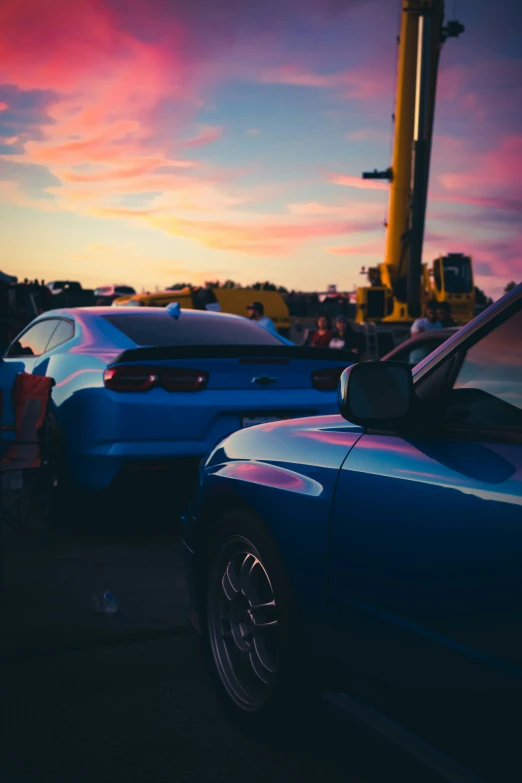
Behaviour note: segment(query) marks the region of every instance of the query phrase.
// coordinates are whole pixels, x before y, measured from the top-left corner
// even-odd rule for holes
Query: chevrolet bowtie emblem
[[[262,385],[268,385],[277,381],[277,377],[261,376],[257,376],[253,378],[252,379],[251,383],[256,383]]]

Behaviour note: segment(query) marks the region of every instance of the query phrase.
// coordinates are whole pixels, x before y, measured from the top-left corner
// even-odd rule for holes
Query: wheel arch
[[[244,513],[258,520],[271,536],[272,535],[269,527],[250,503],[230,490],[228,491],[207,495],[198,510],[198,523],[193,542],[194,559],[193,563],[194,585],[198,607],[198,612],[201,616],[205,601],[206,580],[210,556],[211,530],[225,514],[233,512]]]

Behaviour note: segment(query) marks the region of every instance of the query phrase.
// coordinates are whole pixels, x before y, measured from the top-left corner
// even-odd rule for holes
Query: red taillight
[[[122,392],[127,391],[136,392],[147,391],[154,387],[160,387],[167,391],[199,391],[206,387],[208,380],[208,372],[189,369],[159,367],[155,368],[136,366],[117,366],[104,371],[104,383],[107,389]]]
[[[312,372],[312,383],[314,387],[319,390],[335,390],[337,389],[340,377],[345,368],[343,367],[333,367],[335,368],[330,368],[318,370]]]
[[[195,391],[204,389],[208,381],[208,373],[204,371],[173,368],[160,373],[159,385],[167,391]]]
[[[158,378],[157,370],[150,368],[135,366],[122,366],[106,369],[104,373],[104,383],[107,388],[117,391],[147,391],[157,384]]]

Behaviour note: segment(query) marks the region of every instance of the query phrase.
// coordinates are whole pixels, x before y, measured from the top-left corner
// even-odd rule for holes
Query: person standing
[[[438,304],[436,300],[429,300],[426,306],[425,317],[415,320],[411,327],[411,337],[421,333],[433,331],[442,328],[441,324],[437,319],[437,308]]]
[[[311,342],[313,347],[328,347],[333,334],[330,319],[326,316],[320,316],[317,320],[317,329],[312,335]]]
[[[256,301],[246,307],[248,312],[250,320],[254,320],[261,326],[276,334],[277,332],[275,325],[271,319],[264,315],[264,305],[260,302]]]
[[[439,322],[443,328],[452,327],[456,325],[454,320],[451,314],[451,306],[448,302],[444,301],[437,304],[436,312],[436,316]]]
[[[355,360],[358,360],[358,344],[357,337],[350,325],[346,316],[341,314],[342,315],[337,316],[335,324],[336,328],[329,343],[329,347],[332,348],[351,352],[354,356]]]

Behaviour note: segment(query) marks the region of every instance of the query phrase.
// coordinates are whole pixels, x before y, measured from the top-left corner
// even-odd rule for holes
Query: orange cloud
[[[153,174],[155,170],[161,167],[166,169],[189,168],[193,167],[194,163],[190,161],[171,161],[159,159],[148,159],[144,157],[139,160],[134,166],[129,160],[130,165],[125,168],[108,167],[103,170],[84,174],[71,171],[66,172],[62,175],[62,179],[69,182],[104,182],[110,180],[117,180],[119,183],[121,180],[132,179],[137,181],[144,175]],[[136,190],[136,182],[132,182],[132,189]],[[144,184],[140,182],[142,188]],[[165,180],[161,181],[165,184]]]
[[[342,217],[350,221],[352,226],[358,225],[362,231],[378,227],[382,221],[382,205],[379,203],[369,202],[365,202],[358,199],[357,201],[350,201],[340,204],[326,204],[318,202],[289,203],[287,206],[289,212],[295,215],[314,216],[318,217],[326,215]]]
[[[266,255],[277,256],[289,253],[291,250],[309,240],[321,237],[347,234],[361,230],[361,226],[340,220],[289,220],[288,216],[264,215],[256,216],[245,222],[244,216],[236,215],[233,223],[229,218],[218,221],[192,220],[167,216],[150,217],[150,222],[167,233],[197,240],[204,246],[218,250],[227,250],[253,255]]]

